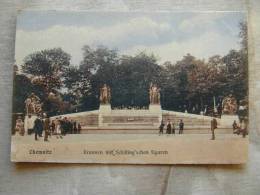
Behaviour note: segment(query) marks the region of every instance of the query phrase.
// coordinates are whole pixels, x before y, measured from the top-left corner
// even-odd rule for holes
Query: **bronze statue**
[[[100,103],[103,104],[109,104],[111,99],[111,94],[110,87],[105,84],[104,84],[102,88],[100,90]]]
[[[237,106],[237,101],[233,96],[231,93],[230,95],[224,98],[222,102],[222,114],[235,115],[237,113],[237,109],[238,105]]]
[[[160,104],[160,90],[157,86],[157,85],[151,83],[149,91],[150,99],[150,104]]]

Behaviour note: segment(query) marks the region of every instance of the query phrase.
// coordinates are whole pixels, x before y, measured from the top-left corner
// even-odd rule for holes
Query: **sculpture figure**
[[[235,115],[237,113],[237,109],[238,105],[237,106],[237,101],[233,96],[231,93],[230,95],[224,98],[222,102],[222,114],[233,115]]]
[[[149,92],[150,98],[150,104],[160,104],[160,90],[157,86],[157,85],[151,83]]]
[[[104,84],[102,88],[100,90],[100,103],[103,104],[109,104],[111,99],[111,92],[110,87],[105,84]]]

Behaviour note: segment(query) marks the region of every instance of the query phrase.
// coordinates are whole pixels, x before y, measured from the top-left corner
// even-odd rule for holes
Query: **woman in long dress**
[[[55,119],[55,132],[57,140],[59,137],[62,138],[61,132],[61,128],[60,121],[57,119]]]

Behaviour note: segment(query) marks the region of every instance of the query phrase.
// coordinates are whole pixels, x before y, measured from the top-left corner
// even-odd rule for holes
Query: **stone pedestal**
[[[156,113],[161,114],[162,112],[161,105],[159,104],[150,104],[149,107],[149,111],[152,113]]]
[[[154,114],[157,115],[158,115],[159,119],[159,121],[158,126],[161,122],[162,118],[162,112],[161,105],[159,104],[150,104],[149,107],[149,111]]]
[[[102,113],[110,113],[112,109],[111,110],[111,105],[109,104],[101,104],[99,108],[99,112]]]
[[[227,115],[223,114],[221,117],[220,121],[220,125],[223,127],[232,128],[232,125],[235,120],[236,120],[237,124],[239,121],[238,115]]]
[[[100,104],[99,111],[99,116],[98,123],[99,127],[103,126],[104,125],[103,122],[103,115],[107,115],[111,114],[112,108],[111,110],[111,105],[109,104]]]

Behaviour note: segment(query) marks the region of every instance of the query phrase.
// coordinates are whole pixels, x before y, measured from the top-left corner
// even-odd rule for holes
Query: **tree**
[[[51,91],[59,89],[62,87],[62,80],[63,74],[70,64],[70,55],[66,53],[60,48],[56,48],[52,49],[39,51],[29,55],[24,59],[24,63],[22,66],[22,72],[29,75],[30,76],[32,76],[32,80],[36,85],[40,85],[44,86],[44,88],[47,95],[50,91]]]
[[[89,81],[91,87],[88,94],[83,97],[81,101],[82,105],[82,108],[86,110],[97,109],[99,105],[99,90],[103,84],[107,84],[107,85],[111,86],[114,78],[114,74],[115,68],[118,65],[119,59],[118,55],[116,50],[109,49],[103,46],[99,46],[99,47],[93,49],[86,45],[86,46],[83,47],[83,60],[80,64],[79,70]]]
[[[248,52],[248,33],[247,22],[245,21],[243,22],[241,22],[240,25],[240,30],[239,34],[241,47],[241,50],[246,56]]]
[[[86,74],[86,71],[84,74],[83,71],[78,68],[80,67],[73,66],[69,66],[71,67],[67,68],[64,74],[64,86],[66,90],[66,94],[65,92],[63,95],[64,100],[68,101],[75,108],[72,110],[77,111],[81,110],[81,102],[83,97],[85,96],[89,96],[90,94],[91,87],[90,84],[90,73]]]
[[[36,87],[40,88],[41,93],[39,93],[40,98],[43,103],[43,108],[45,112],[49,112],[52,114],[56,114],[60,112],[61,104],[62,99],[58,98],[60,96],[59,91],[63,85],[63,81],[64,73],[70,64],[70,55],[66,53],[60,48],[53,48],[55,49],[42,50],[29,55],[24,59],[24,64],[22,64],[22,71],[26,76],[26,77],[30,78],[31,83]],[[49,98],[50,94],[54,94],[55,98]]]
[[[198,60],[193,56],[189,54],[185,55],[180,61],[178,61],[174,64],[169,63],[169,62],[165,64],[164,70],[164,74],[163,74],[165,78],[164,83],[163,81],[164,85],[162,88],[162,107],[165,109],[169,109],[182,111],[191,104],[189,96],[189,72],[190,72],[195,68],[197,63],[202,63],[202,61]]]
[[[115,72],[114,77],[112,81],[112,106],[137,106],[141,107],[149,105],[149,87],[151,83],[156,84],[160,86],[160,77],[161,67],[157,63],[157,59],[153,55],[149,55],[143,52],[142,52],[134,56],[125,56],[127,55],[121,57],[119,65],[115,67]]]
[[[25,103],[24,103],[27,97],[30,95],[34,88],[30,81],[31,80],[24,75],[20,74],[14,74],[14,80],[13,97],[13,113],[21,113],[25,112]]]
[[[239,51],[231,50],[228,54],[223,57],[223,61],[225,65],[226,69],[222,72],[225,76],[225,85],[222,92],[225,97],[231,93],[238,99],[240,99],[244,97],[247,93],[248,88],[247,83],[247,66],[243,58],[241,51]]]

